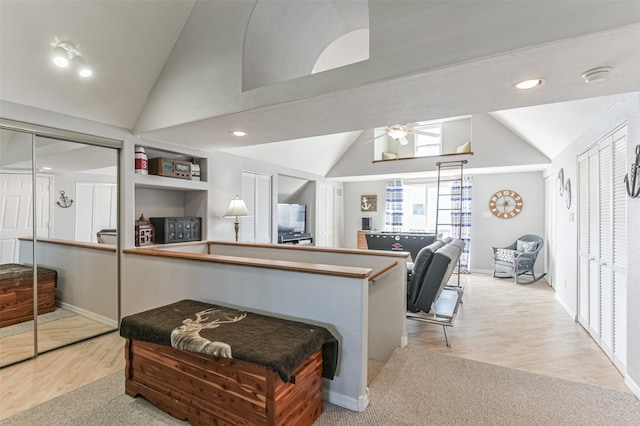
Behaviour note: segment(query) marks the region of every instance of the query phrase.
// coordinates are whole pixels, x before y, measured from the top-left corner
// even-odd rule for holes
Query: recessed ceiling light
[[[246,136],[247,134],[247,132],[239,130],[232,130],[234,131],[230,131],[229,133],[235,136],[240,136],[238,137]]]
[[[582,74],[582,78],[584,79],[585,83],[590,83],[603,81],[607,79],[609,75],[613,68],[606,66],[604,67],[600,67],[592,69],[587,71]]]
[[[515,88],[519,90],[526,90],[535,88],[540,86],[545,83],[543,79],[529,79],[520,82],[514,85],[514,89]]]

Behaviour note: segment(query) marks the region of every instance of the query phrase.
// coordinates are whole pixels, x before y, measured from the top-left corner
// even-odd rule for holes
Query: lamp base
[[[236,221],[234,222],[235,236],[235,241],[238,242],[239,226],[239,222],[236,217]]]

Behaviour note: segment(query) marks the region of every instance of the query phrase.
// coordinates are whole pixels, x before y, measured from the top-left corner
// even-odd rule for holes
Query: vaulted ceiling
[[[636,1],[589,1],[589,8],[572,1],[356,1],[358,7],[337,9],[339,2],[325,1],[300,2],[288,10],[284,1],[95,1],[0,1],[0,98],[5,106],[18,103],[129,129],[140,136],[205,150],[228,149],[291,140],[340,153],[356,132],[390,124],[488,112],[551,158],[595,117],[610,108],[616,98],[595,98],[640,90],[640,2]],[[279,61],[300,61],[302,51],[321,51],[313,34],[321,30],[316,17],[329,16],[337,35],[336,12],[355,15],[344,23],[343,32],[369,23],[370,59],[344,67],[252,88],[243,87],[246,73],[259,71],[261,62],[247,57],[247,53],[273,51],[274,46],[284,52]],[[53,66],[50,57],[55,40],[73,40],[95,72],[93,78],[83,81]],[[580,74],[598,66],[614,67],[608,81],[585,85]],[[533,92],[515,92],[511,86],[518,81],[532,76],[545,78],[545,84]],[[238,127],[250,133],[240,141],[229,135],[229,131]],[[321,136],[345,132],[344,142]],[[269,13],[270,4],[289,13]],[[369,20],[356,19],[365,7]],[[249,33],[252,41],[249,50],[246,44]]]

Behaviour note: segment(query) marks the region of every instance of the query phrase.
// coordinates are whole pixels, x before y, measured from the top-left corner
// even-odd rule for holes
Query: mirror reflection
[[[6,128],[3,132],[1,175],[7,184],[2,186],[3,206],[17,206],[2,212],[3,218],[19,218],[15,222],[3,220],[0,234],[2,241],[2,268],[28,288],[31,298],[16,303],[31,311],[17,323],[0,327],[0,365],[6,365],[32,356],[35,348],[40,353],[117,329],[118,318],[117,290],[118,270],[116,246],[118,207],[117,168],[118,150],[40,136],[35,137],[35,194],[32,188],[31,155],[21,143],[3,141],[14,141],[18,132],[9,132]],[[34,264],[37,271],[38,316],[36,325],[37,345],[34,344],[33,293]],[[31,135],[24,134],[29,140],[27,145],[31,148]],[[9,304],[3,302],[1,309],[6,310]],[[4,296],[16,299],[17,295]]]

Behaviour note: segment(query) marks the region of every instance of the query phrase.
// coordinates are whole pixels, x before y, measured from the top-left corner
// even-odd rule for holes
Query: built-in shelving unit
[[[200,180],[194,180],[147,174],[135,174],[134,169],[130,171],[131,180],[133,184],[134,220],[142,214],[147,218],[156,217],[202,217],[202,238],[206,240],[207,230],[208,188],[207,158],[189,153],[163,149],[151,144],[142,143],[134,145],[133,150],[138,146],[144,146],[148,159],[160,157],[189,161],[196,161],[200,166]],[[132,239],[132,243],[126,246],[134,246]]]

